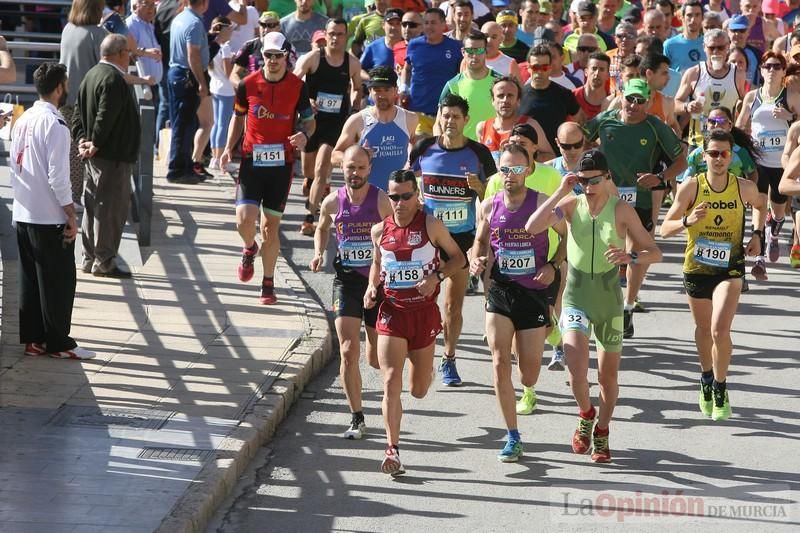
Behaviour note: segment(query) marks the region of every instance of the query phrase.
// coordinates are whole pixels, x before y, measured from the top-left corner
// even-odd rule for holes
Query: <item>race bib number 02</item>
[[[328,113],[339,113],[342,107],[344,95],[319,92],[316,100],[318,111]]]
[[[412,288],[423,279],[423,266],[421,261],[398,261],[387,264],[386,271],[385,282],[388,288],[393,289],[403,289]]]
[[[285,166],[285,153],[283,144],[256,144],[253,149],[253,167],[268,167]]]
[[[732,244],[728,242],[720,242],[701,238],[696,241],[695,246],[694,258],[696,262],[704,265],[721,268],[727,268],[729,264],[732,248]]]
[[[533,249],[519,250],[511,250],[501,249],[498,255],[499,269],[501,274],[509,276],[527,276],[535,274],[536,270],[534,253]]]
[[[619,197],[620,199],[633,206],[635,206],[637,197],[637,187],[618,187]]]
[[[340,252],[342,265],[348,268],[356,268],[369,266],[372,260],[373,245],[371,241],[353,242],[343,242]]]

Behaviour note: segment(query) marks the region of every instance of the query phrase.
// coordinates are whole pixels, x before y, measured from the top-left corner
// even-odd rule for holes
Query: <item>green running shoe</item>
[[[726,420],[732,415],[732,411],[727,390],[724,393],[724,398],[722,398],[720,393],[716,390],[714,392],[714,403],[711,416],[713,421],[719,421]]]
[[[516,405],[516,413],[520,415],[529,415],[536,409],[537,399],[534,389],[532,388],[525,388],[522,397],[518,401]]]
[[[498,461],[506,463],[513,462],[517,462],[523,454],[522,446],[520,441],[511,439],[509,438],[501,452],[497,455]]]
[[[712,411],[714,403],[713,396],[713,390],[711,384],[703,384],[701,381],[701,386],[699,396],[699,406],[701,411],[703,415],[710,417],[712,416]]]

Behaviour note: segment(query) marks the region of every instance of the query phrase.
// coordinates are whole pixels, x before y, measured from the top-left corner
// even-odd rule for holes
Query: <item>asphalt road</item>
[[[308,388],[274,438],[240,480],[234,495],[223,505],[208,530],[221,532],[366,531],[606,531],[615,526],[631,531],[672,531],[681,527],[703,527],[710,531],[797,531],[800,524],[800,457],[797,452],[800,417],[798,334],[800,274],[784,264],[770,268],[770,282],[756,284],[743,296],[734,325],[734,357],[728,382],[734,417],[719,424],[703,417],[697,406],[697,360],[693,343],[693,325],[681,287],[679,256],[684,244],[678,239],[661,244],[667,261],[653,268],[641,296],[648,313],[635,315],[636,337],[624,345],[620,399],[611,427],[612,464],[598,465],[571,452],[570,443],[577,411],[563,372],[542,371],[537,387],[539,410],[518,421],[526,455],[518,464],[501,464],[495,459],[505,433],[492,388],[490,355],[483,341],[483,295],[466,297],[464,330],[458,351],[462,388],[443,388],[437,379],[426,398],[417,401],[405,392],[401,455],[408,475],[394,480],[378,472],[385,444],[380,410],[381,384],[379,372],[362,364],[364,400],[368,437],[361,441],[346,441],[340,435],[349,422],[349,411],[338,377],[338,361],[332,362]],[[311,274],[306,267],[313,251],[311,239],[298,233],[303,211],[297,183],[284,224],[282,249],[320,301],[330,308],[331,274]],[[635,514],[633,508],[661,511]],[[596,383],[595,370],[590,370],[590,381]]]

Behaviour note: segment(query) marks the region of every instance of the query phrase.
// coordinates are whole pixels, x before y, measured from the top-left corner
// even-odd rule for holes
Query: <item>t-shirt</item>
[[[255,38],[246,42],[239,50],[235,52],[233,60],[234,65],[240,67],[244,68],[250,73],[254,72],[262,68],[264,64],[264,60],[261,51],[262,42],[260,38]]]
[[[282,18],[296,11],[296,4],[294,0],[270,0],[268,9],[277,13]],[[327,9],[324,2],[321,0],[317,0],[314,4],[313,11],[322,15],[327,15]]]
[[[703,44],[703,39],[702,35],[692,40],[687,39],[683,34],[665,40],[663,48],[665,54],[670,60],[671,64],[670,66],[678,72],[682,73],[689,68],[706,59]]]
[[[470,139],[477,141],[476,128],[477,124],[485,120],[494,118],[496,114],[490,97],[493,81],[502,76],[489,68],[488,74],[480,80],[469,79],[463,71],[447,82],[441,93],[440,102],[449,94],[455,94],[467,100],[469,107],[468,121],[465,126],[464,135]]]
[[[324,30],[328,18],[315,12],[311,16],[308,20],[304,21],[298,20],[293,13],[283,17],[280,21],[281,32],[285,35],[292,45],[296,53],[299,55],[305,54],[311,50],[311,39],[314,33],[319,30]]]
[[[432,116],[436,115],[440,95],[446,83],[459,72],[462,55],[461,51],[462,43],[445,36],[442,41],[435,45],[430,45],[424,35],[411,40],[408,44],[406,60],[412,67],[410,90],[411,103],[410,110],[427,114]]]
[[[500,45],[500,51],[513,59],[517,62],[523,62],[527,60],[527,55],[530,47],[517,38],[511,46],[507,46]]]
[[[383,16],[375,12],[362,16],[355,27],[353,41],[357,43],[363,43],[368,44],[377,39],[385,35],[383,27]]]
[[[546,89],[534,89],[530,84],[526,84],[523,88],[520,113],[536,119],[542,127],[549,142],[554,145],[558,127],[567,120],[567,116],[574,116],[580,111],[580,107],[573,93],[569,90],[556,83],[551,82]]]
[[[254,6],[247,6],[246,10],[247,16],[247,22],[242,25],[235,24],[229,41],[229,45],[233,53],[237,53],[246,42],[258,36],[257,31],[259,27],[259,14],[257,10]],[[238,2],[231,1],[229,5],[233,8],[238,9]]]
[[[600,150],[605,154],[609,164],[611,175],[621,194],[631,195],[637,208],[650,209],[652,205],[651,190],[637,186],[638,174],[653,172],[661,160],[673,161],[682,154],[681,142],[670,127],[656,117],[649,115],[642,122],[635,124],[626,124],[622,122],[620,109],[605,111],[586,123],[584,128],[589,141],[600,140]]]
[[[364,71],[368,71],[377,66],[385,66],[394,67],[394,55],[393,50],[388,47],[384,38],[379,38],[367,45],[360,60],[361,66]]]
[[[219,16],[228,16],[231,12],[236,11],[238,12],[239,6],[239,2],[229,2],[229,0],[208,0],[208,7],[206,11],[203,15],[203,20],[206,31],[210,30],[213,19]]]
[[[188,59],[187,44],[199,46],[201,51],[201,64],[205,69],[210,61],[207,33],[200,16],[189,8],[186,8],[172,20],[170,35],[170,67],[181,67],[186,69],[190,68]]]
[[[617,47],[612,38],[607,34],[598,30],[593,34],[596,38],[599,48],[604,52],[613,49]],[[563,46],[565,49],[571,52],[575,52],[581,34],[575,32],[571,32],[564,37]]]
[[[209,86],[210,93],[220,96],[234,96],[235,92],[232,84],[229,79],[225,74],[224,59],[231,59],[233,55],[232,51],[228,43],[223,43],[220,47],[218,52],[212,60],[212,68],[208,69],[211,80]]]
[[[342,16],[348,23],[357,15],[366,13],[363,0],[332,0],[331,5],[334,10],[342,6]]]

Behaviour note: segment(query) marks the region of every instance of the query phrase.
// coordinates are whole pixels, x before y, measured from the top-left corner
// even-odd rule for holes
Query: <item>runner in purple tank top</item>
[[[322,201],[319,224],[314,235],[315,253],[309,268],[316,273],[323,267],[323,254],[327,247],[331,224],[335,225],[337,252],[333,263],[335,270],[333,307],[335,315],[335,326],[340,345],[341,362],[340,367],[340,376],[352,414],[350,427],[344,432],[344,437],[350,439],[361,439],[366,429],[361,402],[361,376],[359,368],[361,321],[365,323],[367,342],[366,350],[369,363],[373,368],[378,368],[377,350],[375,325],[377,316],[378,305],[366,311],[363,306],[364,295],[368,284],[368,276],[373,259],[372,226],[391,214],[392,210],[386,193],[367,182],[371,170],[369,154],[363,147],[355,145],[345,151],[342,166],[345,178],[345,187],[331,193]]]

